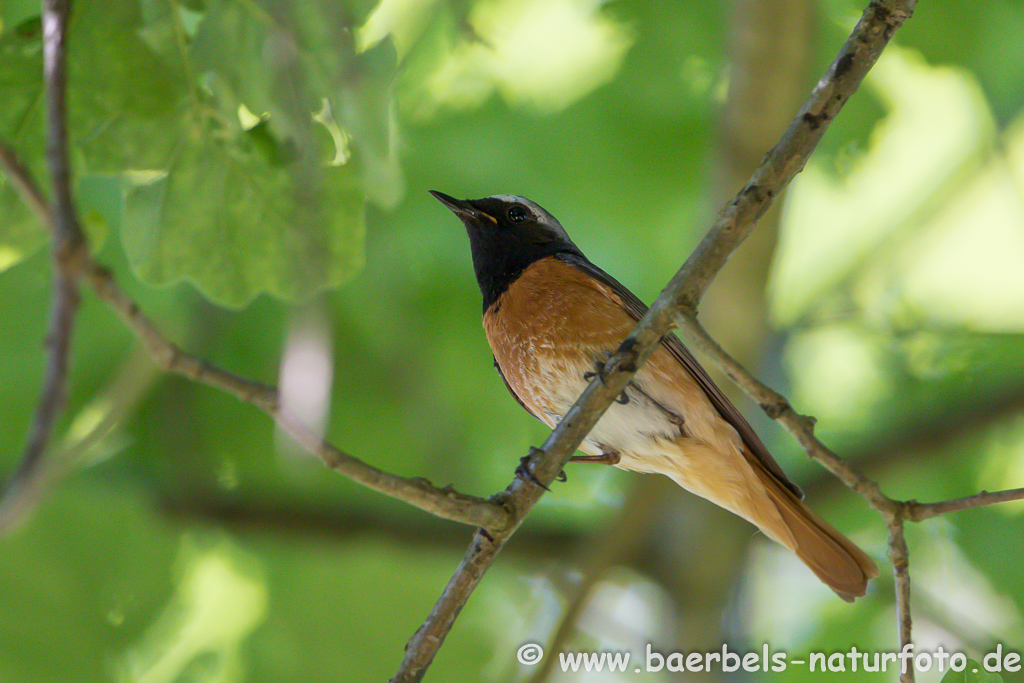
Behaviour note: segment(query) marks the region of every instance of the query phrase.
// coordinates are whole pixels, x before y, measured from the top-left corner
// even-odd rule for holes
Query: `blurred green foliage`
[[[425,192],[433,188],[464,198],[511,192],[531,197],[555,214],[592,259],[650,301],[698,241],[717,208],[708,203],[718,107],[728,87],[727,10],[717,3],[504,0],[352,2],[77,0],[70,45],[70,108],[77,200],[99,258],[174,341],[212,362],[259,381],[276,382],[303,318],[323,319],[313,350],[332,362],[326,435],[341,448],[384,469],[485,496],[506,486],[520,456],[546,432],[511,400],[494,372],[479,322],[480,303],[461,226]],[[936,500],[1024,483],[1024,334],[1024,66],[1024,8],[1004,0],[944,6],[922,3],[860,93],[847,105],[789,195],[766,301],[778,331],[759,374],[819,420],[818,433],[841,454],[857,457],[890,496]],[[13,535],[0,541],[0,681],[217,681],[384,680],[459,561],[469,532],[357,487],[296,450],[261,413],[213,390],[161,375],[127,409],[129,418],[84,451],[75,470]],[[474,596],[434,665],[430,680],[524,680],[531,672],[514,661],[517,646],[550,638],[585,549],[635,485],[640,475],[574,466],[567,482],[545,497]],[[942,644],[980,660],[997,643],[1019,652],[1024,642],[1020,504],[950,515],[909,530],[919,651]],[[790,651],[897,650],[887,571],[869,597],[852,607],[838,601],[790,557],[755,542],[724,620],[739,649]],[[1,463],[12,471],[39,392],[49,282],[45,235],[0,175],[0,309]],[[140,375],[131,336],[111,312],[86,293],[75,333],[68,410],[53,458],[128,396],[116,375]],[[0,0],[0,133],[45,187],[39,3]],[[674,649],[677,601],[640,566],[615,572],[601,585],[572,645],[579,649]],[[885,528],[855,495],[811,492],[815,507],[885,564]],[[822,72],[862,8],[839,0],[823,3],[812,60]],[[795,480],[813,485],[819,472],[778,429],[765,428],[766,440]],[[891,675],[844,672],[835,680],[893,680]],[[818,678],[795,667],[772,678],[800,681]],[[687,546],[682,556],[715,562]]]

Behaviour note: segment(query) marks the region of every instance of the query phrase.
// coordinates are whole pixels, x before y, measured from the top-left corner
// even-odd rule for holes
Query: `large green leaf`
[[[296,165],[272,166],[258,146],[247,143],[245,137],[223,143],[202,133],[193,145],[184,148],[167,170],[136,183],[128,192],[123,240],[128,256],[141,278],[162,284],[184,278],[196,284],[209,298],[226,305],[241,306],[262,291],[287,299],[307,297],[320,288],[340,284],[362,264],[363,212],[362,195],[344,167],[311,170],[303,176]]]
[[[350,28],[361,20],[348,5],[315,0],[297,2],[216,0],[185,5],[154,0],[110,4],[97,0],[76,2],[69,42],[69,112],[78,188],[89,185],[87,178],[123,176],[130,182],[124,212],[109,204],[114,195],[104,193],[102,210],[90,210],[92,218],[126,217],[120,228],[123,244],[138,275],[155,285],[187,280],[214,302],[240,307],[262,292],[289,299],[305,297],[349,279],[362,265],[363,211],[367,197],[386,208],[395,205],[403,191],[390,89],[397,62],[390,41],[357,55]],[[37,177],[45,177],[42,101],[41,36],[38,16],[30,15],[0,36],[0,88],[8,101],[0,115],[0,137],[14,145]],[[45,240],[4,182],[0,182],[0,268],[18,262]],[[92,230],[98,243],[104,232]]]

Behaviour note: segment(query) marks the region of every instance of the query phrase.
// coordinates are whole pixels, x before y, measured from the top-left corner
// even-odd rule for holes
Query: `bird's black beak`
[[[492,216],[474,207],[470,201],[456,199],[448,195],[438,191],[430,190],[431,194],[455,214],[464,219],[471,218],[478,220],[486,220],[494,223],[498,222]]]

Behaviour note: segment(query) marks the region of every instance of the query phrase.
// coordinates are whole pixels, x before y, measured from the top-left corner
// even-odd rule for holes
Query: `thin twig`
[[[67,149],[65,96],[66,84],[66,58],[65,43],[67,23],[70,13],[70,0],[46,0],[43,9],[44,44],[44,74],[47,108],[48,145],[47,156],[54,193],[52,257],[53,283],[47,342],[49,355],[38,407],[27,437],[19,465],[4,487],[4,495],[19,495],[43,465],[46,449],[55,424],[64,407],[72,331],[78,299],[76,260],[86,253],[85,240],[78,221],[71,193],[70,166]],[[26,185],[27,173],[7,147],[3,147],[0,155],[16,189],[20,189],[30,208],[38,212],[46,206],[40,192]]]
[[[887,520],[887,525],[889,529],[889,545],[888,556],[893,567],[899,637],[901,651],[912,643],[912,630],[911,593],[909,567],[909,553],[904,534],[904,522],[901,517],[897,516]],[[901,683],[915,683],[915,669],[911,661],[905,670],[901,672],[900,679]]]
[[[12,182],[14,187],[29,209],[33,211],[41,223],[47,224],[50,220],[50,212],[48,202],[32,179],[27,170],[21,163],[13,149],[0,140],[0,168],[3,168],[7,176]]]
[[[49,348],[49,357],[44,376],[43,385],[36,413],[30,428],[18,467],[7,480],[0,500],[23,496],[45,463],[44,457],[53,428],[64,406],[69,356],[75,309],[78,303],[78,291],[73,277],[69,277],[59,269],[55,270],[47,344]]]
[[[69,157],[66,121],[66,43],[67,27],[71,9],[71,0],[44,0],[42,21],[43,29],[44,72],[47,107],[47,154],[54,194],[54,231],[55,253],[58,263],[62,264],[84,254],[85,236],[78,221],[71,190],[71,170]],[[66,265],[67,272],[74,272],[73,265]]]
[[[905,504],[904,517],[910,521],[918,522],[945,514],[1000,503],[1024,499],[1024,487],[994,492],[983,491],[973,495],[947,501],[932,503],[919,503],[915,501],[910,501]]]
[[[570,455],[672,326],[674,314],[682,312],[694,318],[697,304],[710,281],[750,231],[756,221],[804,165],[829,124],[866,75],[894,33],[910,15],[916,0],[873,0],[825,76],[819,82],[777,146],[770,151],[745,187],[720,215],[707,235],[659,296],[605,368],[605,383],[595,378],[538,451],[531,457],[528,465],[541,484],[548,485],[567,462]],[[465,557],[427,619],[407,644],[405,657],[392,682],[405,683],[421,680],[466,600],[503,545],[544,490],[533,483],[516,478],[507,491],[518,521],[508,530],[497,535],[478,532]]]

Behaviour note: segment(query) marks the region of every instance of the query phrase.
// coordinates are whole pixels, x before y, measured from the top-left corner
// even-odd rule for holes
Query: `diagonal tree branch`
[[[677,313],[694,319],[697,305],[708,284],[772,202],[802,168],[832,119],[855,91],[896,30],[910,17],[917,0],[873,0],[828,70],[779,142],[767,155],[745,187],[721,213],[702,242],[653,303],[647,313],[607,363],[603,379],[594,379],[539,450],[535,448],[526,464],[539,483],[517,477],[506,491],[517,521],[511,528],[496,534],[478,530],[464,558],[426,620],[407,644],[405,657],[392,683],[420,681],[469,596],[525,515],[564,466],[575,449],[672,326]]]
[[[66,32],[70,11],[70,0],[45,0],[43,7],[43,30],[44,72],[48,136],[47,158],[54,191],[52,258],[53,282],[47,341],[49,355],[39,402],[33,422],[29,429],[19,466],[7,482],[4,492],[15,494],[30,483],[43,465],[46,449],[55,424],[64,406],[71,340],[78,295],[76,261],[86,254],[86,244],[76,213],[70,187],[70,164],[68,156],[66,129]],[[27,174],[8,149],[4,146],[0,151],[0,163],[14,170],[11,174],[15,187],[22,190],[31,208],[38,212],[46,203],[38,191],[27,191],[24,184]]]

